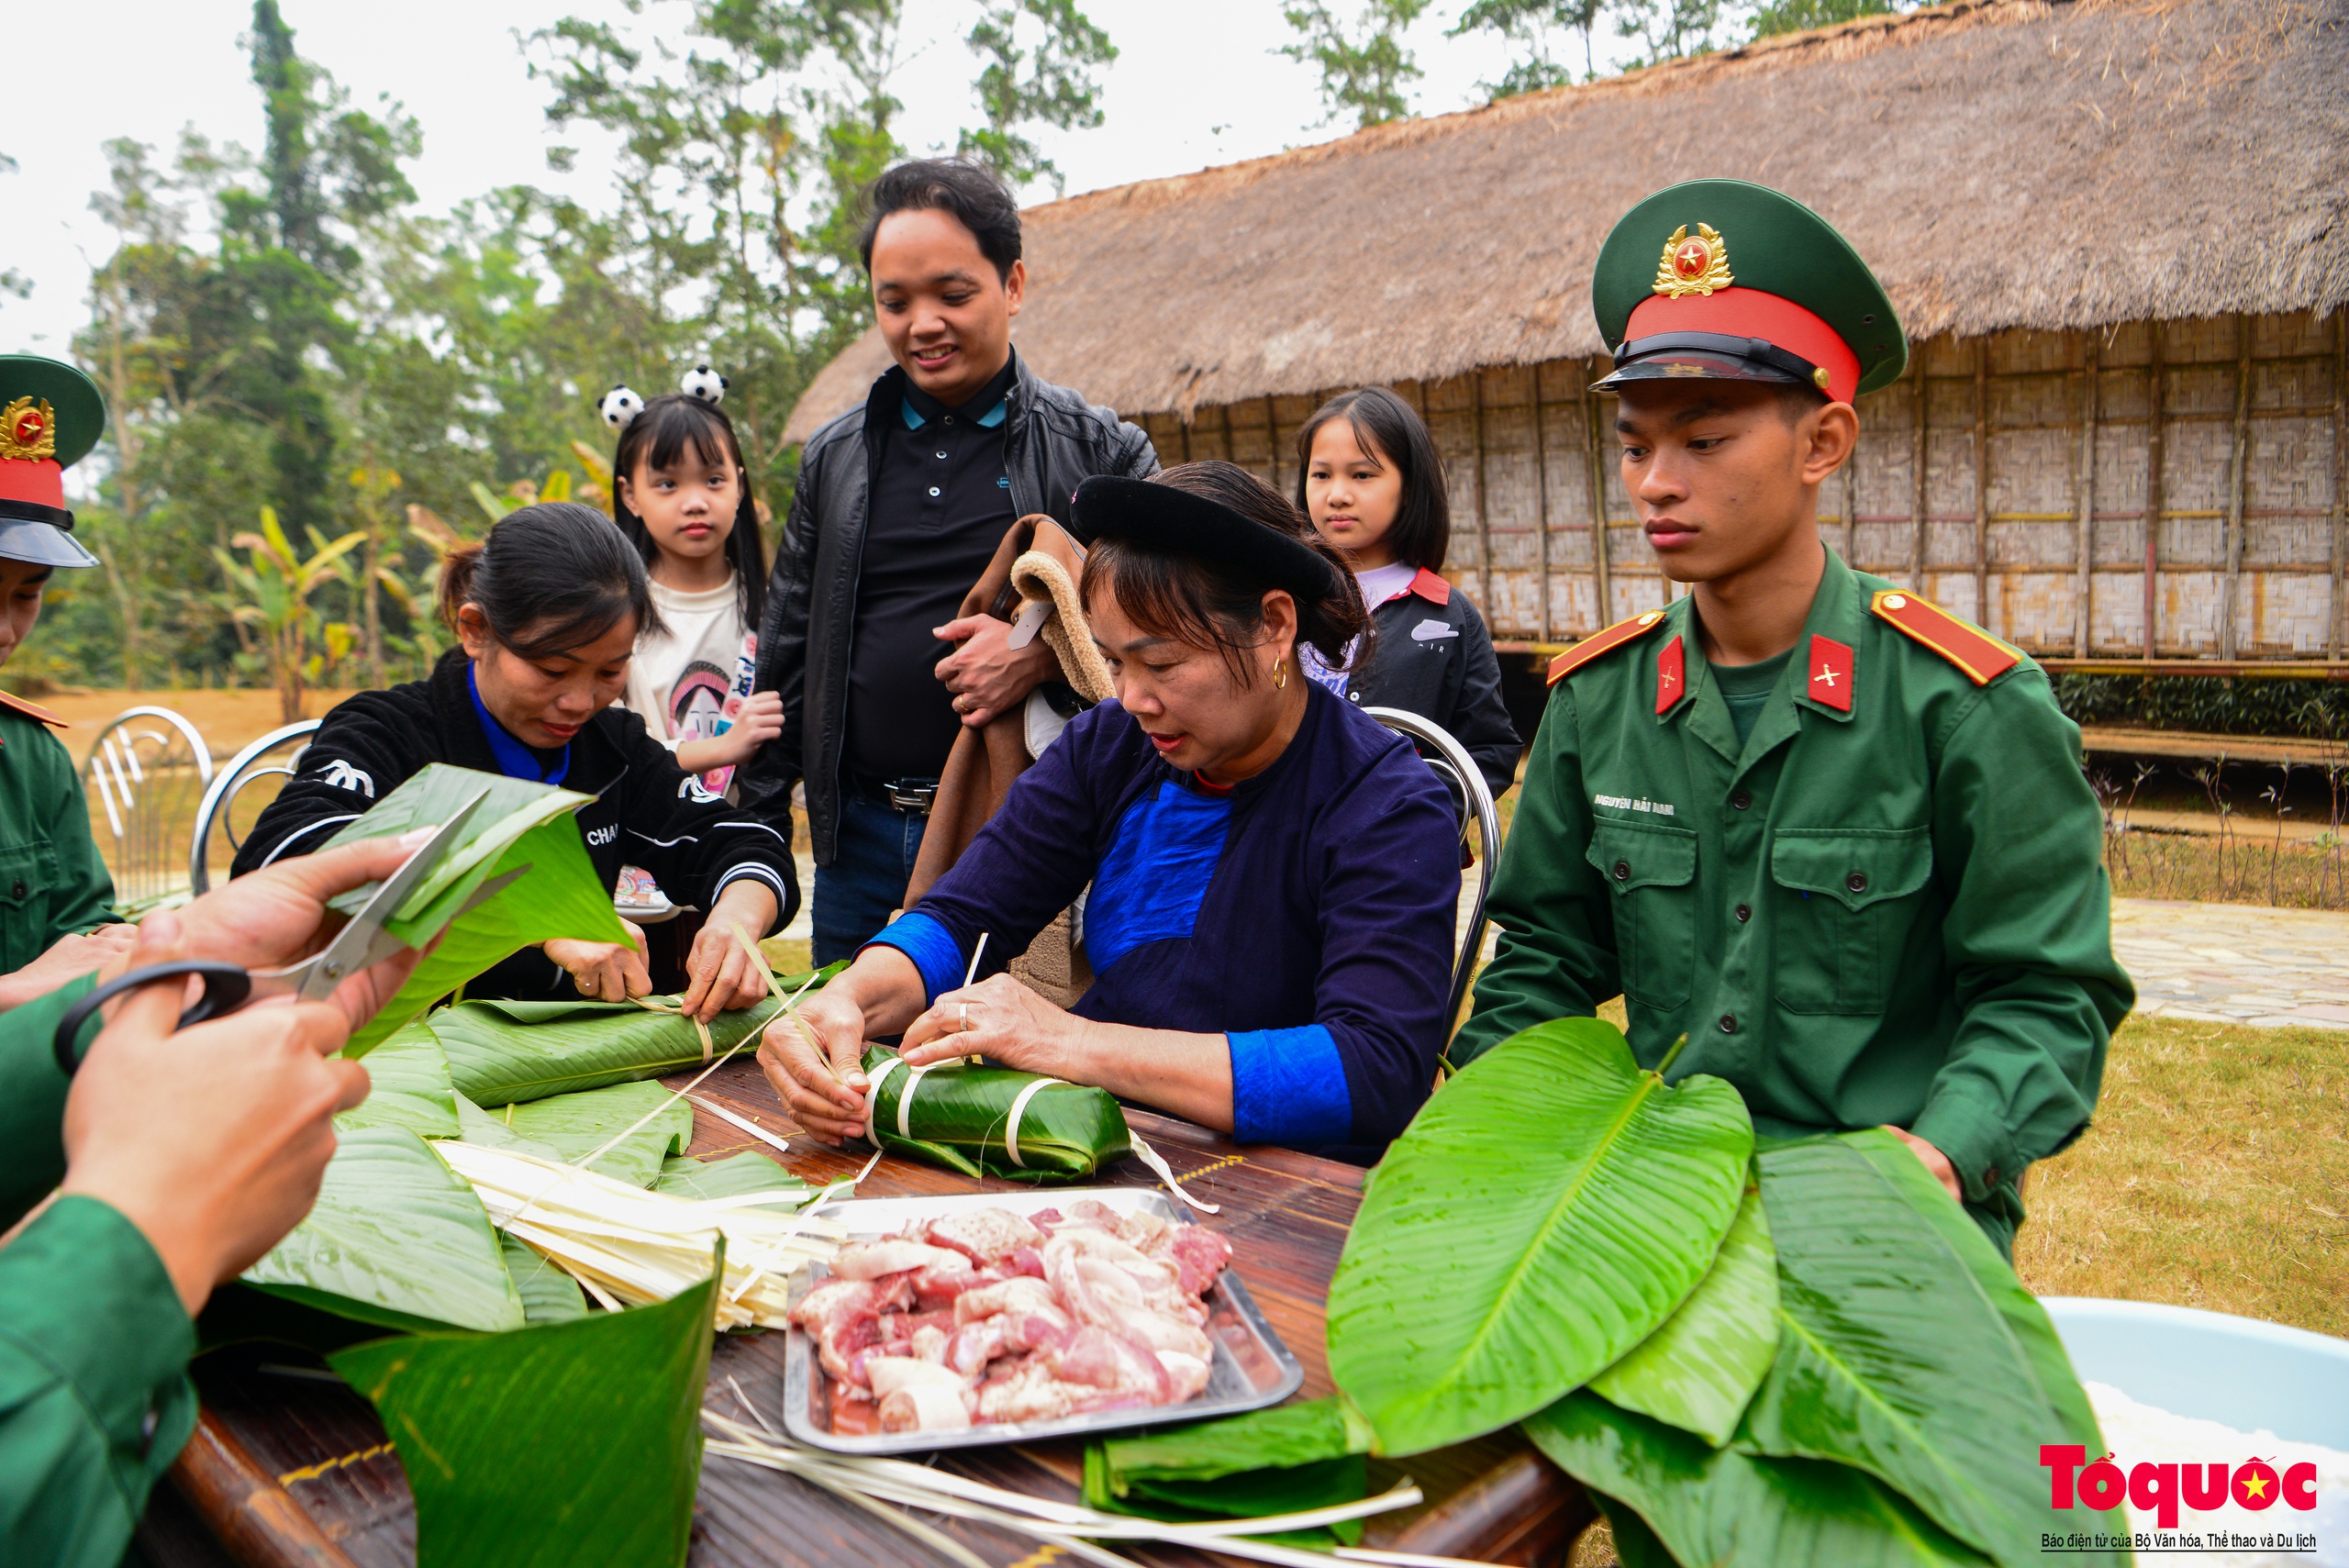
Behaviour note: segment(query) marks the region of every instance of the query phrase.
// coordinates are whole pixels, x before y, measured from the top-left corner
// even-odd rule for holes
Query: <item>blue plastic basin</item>
[[[2285,1440],[2349,1451],[2349,1340],[2254,1319],[2187,1307],[2099,1298],[2047,1297],[2042,1300],[2081,1379],[2115,1386],[2133,1400],[2176,1415],[2215,1421],[2246,1433],[2266,1429]]]

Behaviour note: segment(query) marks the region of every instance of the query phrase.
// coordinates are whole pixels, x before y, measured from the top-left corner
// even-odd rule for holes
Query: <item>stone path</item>
[[[2273,1027],[2310,1027],[2349,1030],[2349,914],[2252,906],[2116,898],[2112,909],[2114,951],[2137,983],[2137,1014]]]

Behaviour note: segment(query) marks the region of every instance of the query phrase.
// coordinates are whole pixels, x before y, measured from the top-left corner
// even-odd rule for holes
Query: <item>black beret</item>
[[[1072,532],[1087,548],[1101,539],[1120,539],[1148,548],[1197,558],[1211,566],[1236,567],[1268,589],[1284,589],[1302,602],[1317,602],[1338,595],[1341,586],[1336,567],[1305,542],[1215,501],[1164,484],[1108,476],[1086,478],[1074,494]]]

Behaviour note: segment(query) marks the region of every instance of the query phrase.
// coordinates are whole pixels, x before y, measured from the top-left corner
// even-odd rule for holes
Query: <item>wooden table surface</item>
[[[415,1562],[415,1512],[403,1473],[372,1407],[309,1357],[277,1347],[241,1346],[203,1357],[195,1370],[206,1418],[141,1527],[140,1542],[154,1568],[409,1568]],[[1271,1147],[1242,1147],[1186,1123],[1130,1112],[1134,1128],[1163,1154],[1197,1197],[1220,1206],[1219,1215],[1197,1217],[1231,1239],[1236,1268],[1261,1311],[1304,1368],[1303,1399],[1332,1393],[1324,1350],[1325,1292],[1361,1197],[1362,1170]],[[1374,1491],[1408,1473],[1430,1501],[1370,1521],[1363,1544],[1508,1564],[1562,1565],[1594,1510],[1579,1490],[1513,1434],[1371,1468]],[[689,1560],[696,1568],[871,1568],[877,1563],[943,1568],[950,1560],[870,1514],[796,1479],[711,1454],[704,1462]],[[792,1140],[780,1162],[814,1184],[855,1173],[870,1152],[836,1152],[800,1134],[751,1062],[723,1066],[696,1092]],[[784,1334],[722,1335],[712,1356],[710,1407],[740,1419],[736,1386],[774,1420],[782,1407]],[[1081,1446],[1066,1441],[941,1455],[943,1467],[1034,1494],[1074,1501]],[[1014,1189],[889,1157],[874,1168],[860,1195],[883,1196]],[[1034,1540],[981,1526],[928,1518],[999,1568],[1039,1568]],[[708,1158],[772,1149],[697,1106],[693,1155]],[[1138,1563],[1194,1565],[1231,1561],[1174,1549],[1125,1548]],[[1119,1162],[1099,1184],[1150,1185],[1154,1181],[1138,1161]]]

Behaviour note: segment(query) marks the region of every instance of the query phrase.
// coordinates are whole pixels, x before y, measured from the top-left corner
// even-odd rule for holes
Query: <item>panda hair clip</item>
[[[616,431],[624,430],[643,408],[642,399],[624,384],[616,384],[597,403],[598,412],[607,424]]]
[[[685,395],[715,406],[721,402],[725,392],[730,384],[728,379],[715,373],[707,362],[696,366],[681,379],[680,390]]]

